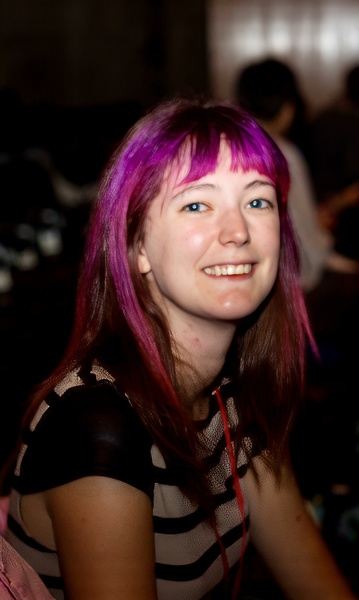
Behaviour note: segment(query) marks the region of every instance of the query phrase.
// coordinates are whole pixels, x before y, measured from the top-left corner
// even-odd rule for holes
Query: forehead
[[[202,158],[200,172],[195,176],[190,174],[193,161],[198,159],[194,159],[192,149],[190,142],[188,141],[184,143],[174,161],[168,167],[164,175],[162,189],[174,189],[186,184],[200,179],[207,174],[212,173],[220,166],[224,166],[230,169],[232,164],[232,155],[228,143],[222,140],[216,157],[210,162],[208,159]]]
[[[205,159],[200,173],[196,177],[190,174],[193,159],[190,144],[185,143],[175,160],[166,170],[161,187],[160,196],[164,199],[173,192],[176,192],[194,182],[199,181],[205,177],[213,175],[218,171],[225,172],[225,171],[243,174],[255,173],[259,174],[259,171],[241,164],[237,155],[233,155],[231,148],[227,141],[222,139],[220,144],[218,153],[211,167]],[[261,178],[271,181],[271,178],[265,174],[261,174]]]

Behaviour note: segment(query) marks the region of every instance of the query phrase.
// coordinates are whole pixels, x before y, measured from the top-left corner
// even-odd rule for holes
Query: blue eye
[[[269,202],[268,200],[258,199],[253,199],[249,204],[250,207],[253,208],[258,208],[260,209],[268,207],[270,203]]]
[[[199,212],[204,209],[204,205],[203,204],[198,202],[194,202],[184,207],[184,210],[190,212]]]

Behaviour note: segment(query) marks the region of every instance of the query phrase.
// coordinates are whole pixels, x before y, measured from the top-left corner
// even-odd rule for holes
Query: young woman
[[[70,600],[195,600],[206,598],[239,598],[244,552],[250,538],[288,598],[295,600],[353,600],[353,596],[329,554],[301,499],[287,456],[288,435],[302,387],[306,344],[312,341],[298,278],[298,257],[286,205],[289,183],[287,163],[276,145],[248,115],[236,106],[177,100],[159,106],[131,129],[105,172],[89,226],[78,291],[76,314],[72,338],[62,363],[38,391],[26,415],[22,439],[14,474],[7,539],[40,575],[55,598]]]

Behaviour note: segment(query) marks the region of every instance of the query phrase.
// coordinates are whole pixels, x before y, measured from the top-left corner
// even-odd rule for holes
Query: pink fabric
[[[10,544],[1,536],[0,539],[0,600],[54,600],[46,587],[40,578],[30,565],[24,560]]]
[[[7,526],[7,518],[9,506],[10,498],[9,496],[0,496],[0,535],[2,535],[5,533]],[[0,599],[1,600],[1,596]]]

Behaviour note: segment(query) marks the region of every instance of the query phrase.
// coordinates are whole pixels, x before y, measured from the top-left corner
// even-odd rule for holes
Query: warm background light
[[[253,0],[249,3],[239,0],[208,0],[208,30],[209,66],[213,92],[216,97],[223,99],[231,97],[233,90],[233,83],[236,72],[248,63],[268,55],[287,61],[296,70],[303,91],[311,107],[315,110],[335,98],[340,93],[342,78],[348,68],[359,62],[359,2],[355,0],[304,0],[293,2],[286,0]]]

